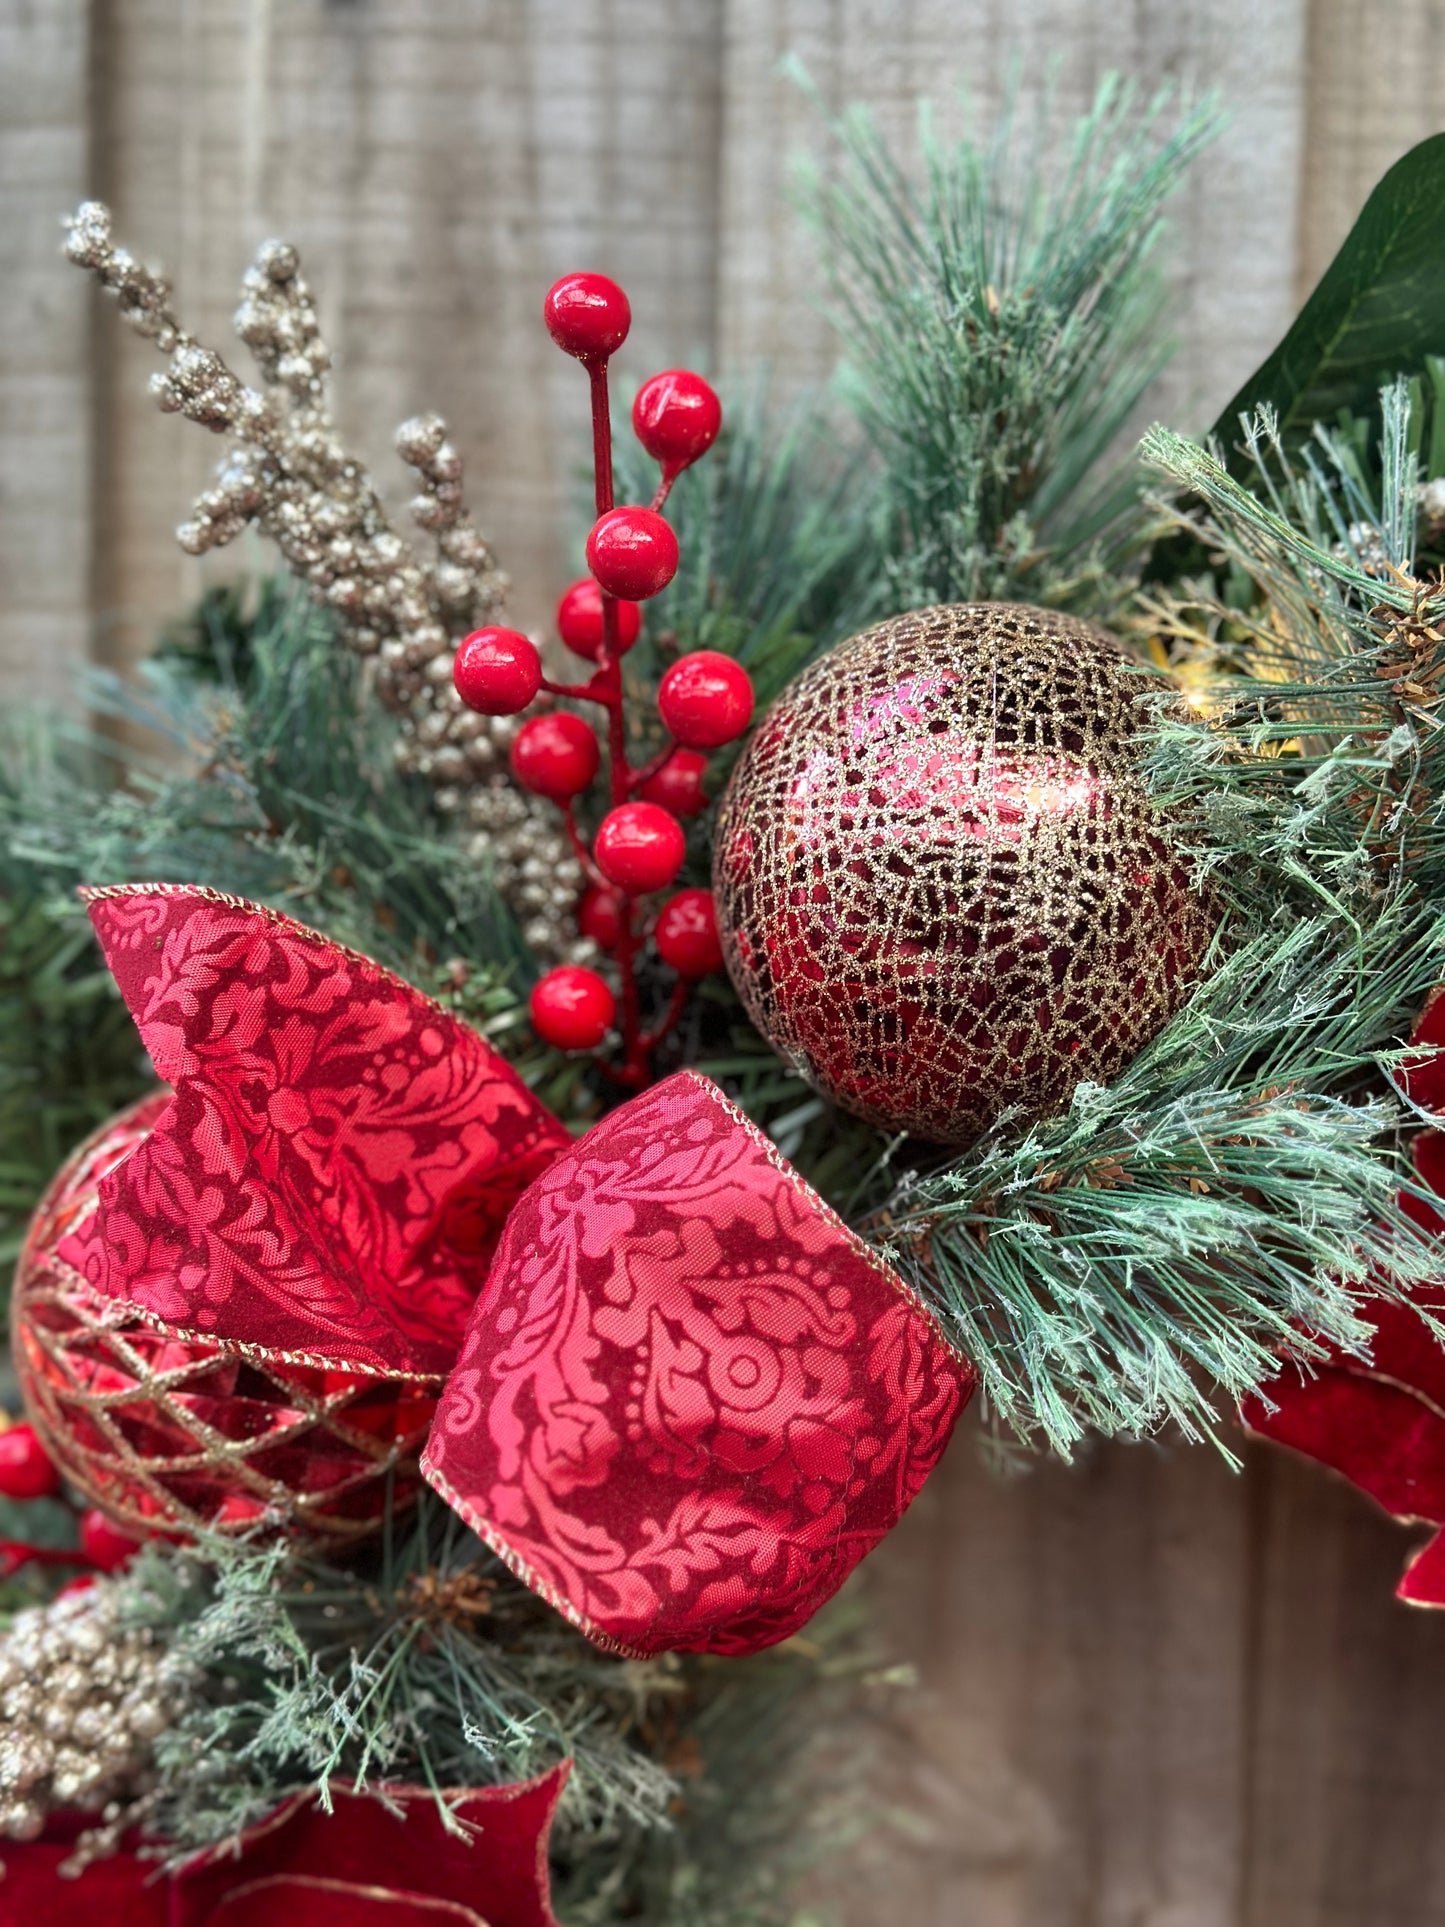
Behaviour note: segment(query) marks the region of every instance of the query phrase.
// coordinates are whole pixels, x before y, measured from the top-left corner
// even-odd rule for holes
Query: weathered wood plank
[[[0,424],[0,690],[63,701],[90,646],[91,564],[91,379],[85,291],[61,261],[59,217],[83,189],[89,140],[87,9],[77,0],[0,0]]]
[[[299,243],[336,356],[341,424],[400,506],[409,487],[390,451],[392,429],[405,415],[433,406],[446,415],[470,468],[473,500],[517,584],[516,613],[527,623],[544,621],[559,587],[579,568],[576,473],[586,446],[586,383],[540,329],[540,297],[555,276],[582,264],[613,272],[633,293],[635,334],[618,359],[619,388],[685,356],[710,357],[715,306],[715,167],[719,96],[716,8],[645,0],[474,6],[462,0],[422,0],[401,10],[376,3],[249,6],[238,0],[139,0],[115,19],[104,63],[111,102],[99,188],[115,202],[120,232],[171,268],[187,323],[246,363],[227,326],[241,272],[257,242],[276,231]],[[102,576],[116,653],[130,658],[196,586],[195,566],[173,555],[169,533],[216,452],[190,429],[156,417],[145,396],[147,345],[111,344]],[[228,573],[262,558],[222,556],[214,566]]]

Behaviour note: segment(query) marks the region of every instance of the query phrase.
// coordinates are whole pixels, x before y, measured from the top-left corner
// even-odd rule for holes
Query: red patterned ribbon
[[[274,912],[199,889],[137,885],[88,893],[93,923],[154,1062],[176,1096],[148,1139],[102,1182],[100,1207],[62,1242],[58,1255],[96,1289],[168,1331],[273,1359],[404,1378],[451,1373],[423,1462],[428,1478],[510,1566],[602,1646],[620,1652],[755,1650],[796,1631],[900,1517],[942,1452],[974,1377],[904,1286],[707,1079],[683,1072],[623,1106],[576,1143],[479,1036],[401,980]]]
[[[457,1826],[446,1827],[430,1790],[405,1786],[388,1789],[389,1807],[342,1782],[332,1783],[333,1812],[325,1813],[313,1791],[294,1796],[232,1843],[197,1856],[168,1878],[158,1877],[154,1861],[129,1850],[98,1860],[71,1879],[61,1872],[74,1849],[74,1828],[61,1827],[32,1845],[0,1844],[0,1927],[224,1927],[471,1927],[560,1927],[551,1907],[547,1852],[551,1822],[571,1767],[566,1762],[534,1781],[444,1795]]]

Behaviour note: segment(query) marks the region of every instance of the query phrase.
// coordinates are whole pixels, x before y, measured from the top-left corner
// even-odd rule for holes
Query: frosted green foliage
[[[837,121],[837,169],[812,168],[804,188],[826,248],[847,360],[846,395],[882,468],[880,489],[887,533],[887,600],[892,610],[938,602],[1004,597],[1093,609],[1117,598],[1116,570],[1140,525],[1137,471],[1110,468],[1109,451],[1168,356],[1164,283],[1155,261],[1163,206],[1219,122],[1212,103],[1179,110],[1168,88],[1146,101],[1115,77],[1102,82],[1091,110],[1059,141],[1049,138],[1056,113],[1049,95],[1025,110],[1015,92],[989,137],[944,138],[926,107],[920,117],[918,171],[895,156],[864,111],[855,109]]]

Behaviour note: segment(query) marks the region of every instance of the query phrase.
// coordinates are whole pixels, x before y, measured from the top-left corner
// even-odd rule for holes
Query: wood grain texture
[[[195,592],[199,574],[170,538],[218,450],[199,430],[156,413],[145,391],[154,351],[124,333],[59,256],[55,217],[88,191],[113,200],[122,237],[172,270],[188,325],[246,365],[228,330],[240,275],[260,239],[279,231],[298,241],[335,350],[342,426],[399,505],[409,490],[389,447],[395,423],[428,406],[445,413],[469,464],[472,500],[517,583],[516,614],[537,624],[581,557],[569,510],[585,445],[585,386],[537,325],[542,290],[570,267],[601,268],[628,286],[637,318],[622,377],[687,360],[774,367],[782,390],[826,379],[834,354],[808,237],[789,193],[793,155],[818,139],[818,113],[778,70],[783,54],[801,56],[827,104],[866,100],[892,134],[906,136],[919,98],[968,84],[987,117],[1016,67],[1030,96],[1056,60],[1058,117],[1080,108],[1104,70],[1222,90],[1233,122],[1173,212],[1181,351],[1156,407],[1185,427],[1205,422],[1272,345],[1384,165],[1445,121],[1444,0],[925,0],[140,0],[0,0],[0,571],[0,688],[61,690],[81,655],[129,661]],[[1445,1809],[1438,1750],[1445,1719],[1445,1624],[1391,1600],[1407,1537],[1319,1473],[1261,1448],[1238,1478],[1206,1451],[1115,1449],[999,1484],[964,1438],[867,1576],[899,1647],[919,1658],[922,1682],[878,1741],[878,1805],[901,1821],[850,1856],[834,1896],[853,1927],[1420,1927],[1445,1922]],[[265,562],[260,549],[213,559],[220,575]]]
[[[100,56],[107,107],[94,189],[114,204],[120,236],[171,271],[185,325],[247,368],[228,328],[241,274],[259,240],[278,232],[297,242],[334,352],[341,427],[399,508],[411,490],[390,446],[395,424],[424,408],[443,412],[468,463],[471,498],[518,585],[514,609],[525,623],[543,622],[558,589],[582,564],[572,508],[586,444],[586,380],[555,352],[539,325],[541,294],[554,277],[581,262],[614,274],[634,292],[638,324],[617,365],[622,386],[663,362],[710,357],[716,298],[715,184],[719,86],[715,10],[650,0],[539,0],[529,7],[450,0],[271,5],[265,0],[138,0],[113,16]],[[157,416],[144,391],[153,351],[114,332],[104,376],[101,542],[107,655],[133,659],[161,621],[195,591],[195,565],[177,555],[169,535],[217,452],[195,429]],[[209,565],[224,574],[239,566],[233,553]]]
[[[1313,0],[1309,13],[1305,81],[1310,137],[1302,197],[1296,292],[1303,300],[1340,246],[1365,198],[1386,169],[1413,144],[1445,128],[1445,0]]]
[[[91,536],[92,385],[86,293],[61,271],[59,217],[84,188],[89,141],[87,12],[80,0],[0,0],[0,427],[0,693],[24,693],[62,702],[73,696],[75,670],[85,659],[91,642]]]

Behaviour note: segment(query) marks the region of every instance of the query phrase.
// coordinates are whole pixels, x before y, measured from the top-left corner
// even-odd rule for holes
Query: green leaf
[[[1236,448],[1239,416],[1269,402],[1278,410],[1282,437],[1288,446],[1304,440],[1316,422],[1333,423],[1343,409],[1372,420],[1378,412],[1378,391],[1392,376],[1425,373],[1427,356],[1445,350],[1445,134],[1437,134],[1414,147],[1385,174],[1371,194],[1348,237],[1281,343],[1231,400],[1214,426],[1232,472],[1241,476],[1249,467],[1248,458]]]

